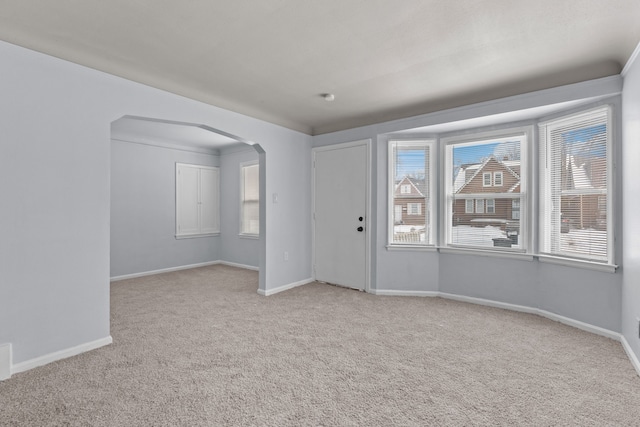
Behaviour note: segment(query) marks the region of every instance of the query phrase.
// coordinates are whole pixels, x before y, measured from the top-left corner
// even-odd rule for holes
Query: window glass
[[[521,214],[513,214],[513,207],[524,203],[523,178],[523,156],[526,137],[523,133],[510,136],[474,141],[457,142],[453,139],[448,139],[446,147],[447,151],[445,173],[449,181],[447,185],[447,218],[446,241],[447,245],[486,248],[501,250],[507,248],[524,249],[523,239],[519,238],[521,226]],[[475,209],[469,209],[475,204]],[[514,199],[518,204],[513,204]]]
[[[241,165],[241,194],[240,233],[247,235],[259,235],[259,165],[255,163]]]
[[[433,245],[433,214],[432,197],[434,181],[433,176],[433,141],[390,141],[389,146],[389,184],[390,192],[389,197],[390,203],[389,244],[394,245]]]
[[[610,109],[606,107],[584,113],[577,114],[541,124],[541,199],[541,252],[557,255],[588,259],[595,261],[612,261],[608,220],[609,177],[610,160],[608,154],[610,135]]]
[[[483,174],[483,186],[487,187],[491,186],[491,174],[490,172],[486,172],[484,173]]]
[[[470,214],[474,213],[474,200],[472,199],[467,199],[465,202],[465,213]]]
[[[495,213],[495,201],[492,199],[487,199],[486,202],[486,212],[491,214]]]
[[[502,186],[502,184],[503,172],[499,171],[495,171],[497,172],[494,172],[494,186]]]

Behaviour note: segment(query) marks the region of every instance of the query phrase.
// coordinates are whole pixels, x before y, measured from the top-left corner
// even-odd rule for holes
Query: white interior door
[[[367,264],[367,196],[368,192],[367,179],[367,159],[368,147],[366,142],[331,147],[314,150],[314,246],[315,276],[316,280],[362,290],[366,290]]]

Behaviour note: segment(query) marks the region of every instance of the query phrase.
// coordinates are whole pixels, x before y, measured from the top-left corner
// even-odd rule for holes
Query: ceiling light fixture
[[[330,102],[335,100],[335,95],[331,93],[325,93],[321,95],[325,100],[325,101]]]

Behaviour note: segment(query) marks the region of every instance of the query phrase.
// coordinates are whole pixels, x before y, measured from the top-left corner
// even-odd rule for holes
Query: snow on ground
[[[570,255],[579,256],[600,257],[606,260],[607,256],[607,232],[593,229],[570,229],[569,233],[561,233],[560,248],[561,252]]]
[[[590,229],[572,229],[567,233],[560,233],[560,251],[566,255],[579,256],[600,257],[606,260],[607,254],[607,232]],[[452,226],[452,244],[481,247],[494,247],[494,238],[506,238],[507,234],[497,226],[474,227],[466,225]],[[408,225],[394,225],[394,243],[424,243],[426,239],[424,227]],[[514,248],[519,246],[513,245]]]
[[[394,225],[394,243],[425,243],[426,241],[425,227],[423,227],[412,225]]]
[[[494,226],[476,227],[466,225],[452,226],[452,244],[456,244],[483,247],[493,247],[494,245],[493,238],[505,238],[507,237],[506,233],[499,228]]]

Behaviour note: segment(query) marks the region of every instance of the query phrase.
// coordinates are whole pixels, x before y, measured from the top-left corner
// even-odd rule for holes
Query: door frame
[[[319,147],[312,148],[311,164],[312,170],[312,190],[311,188],[312,204],[311,217],[312,223],[312,278],[316,281],[316,223],[315,219],[316,205],[316,169],[315,167],[316,153],[324,151],[344,149],[359,146],[366,146],[365,185],[365,269],[365,292],[370,293],[371,291],[370,281],[371,251],[371,228],[376,225],[371,221],[371,204],[372,200],[371,193],[371,185],[372,181],[371,170],[371,162],[372,156],[371,151],[372,139],[364,139],[355,141],[335,144]]]

